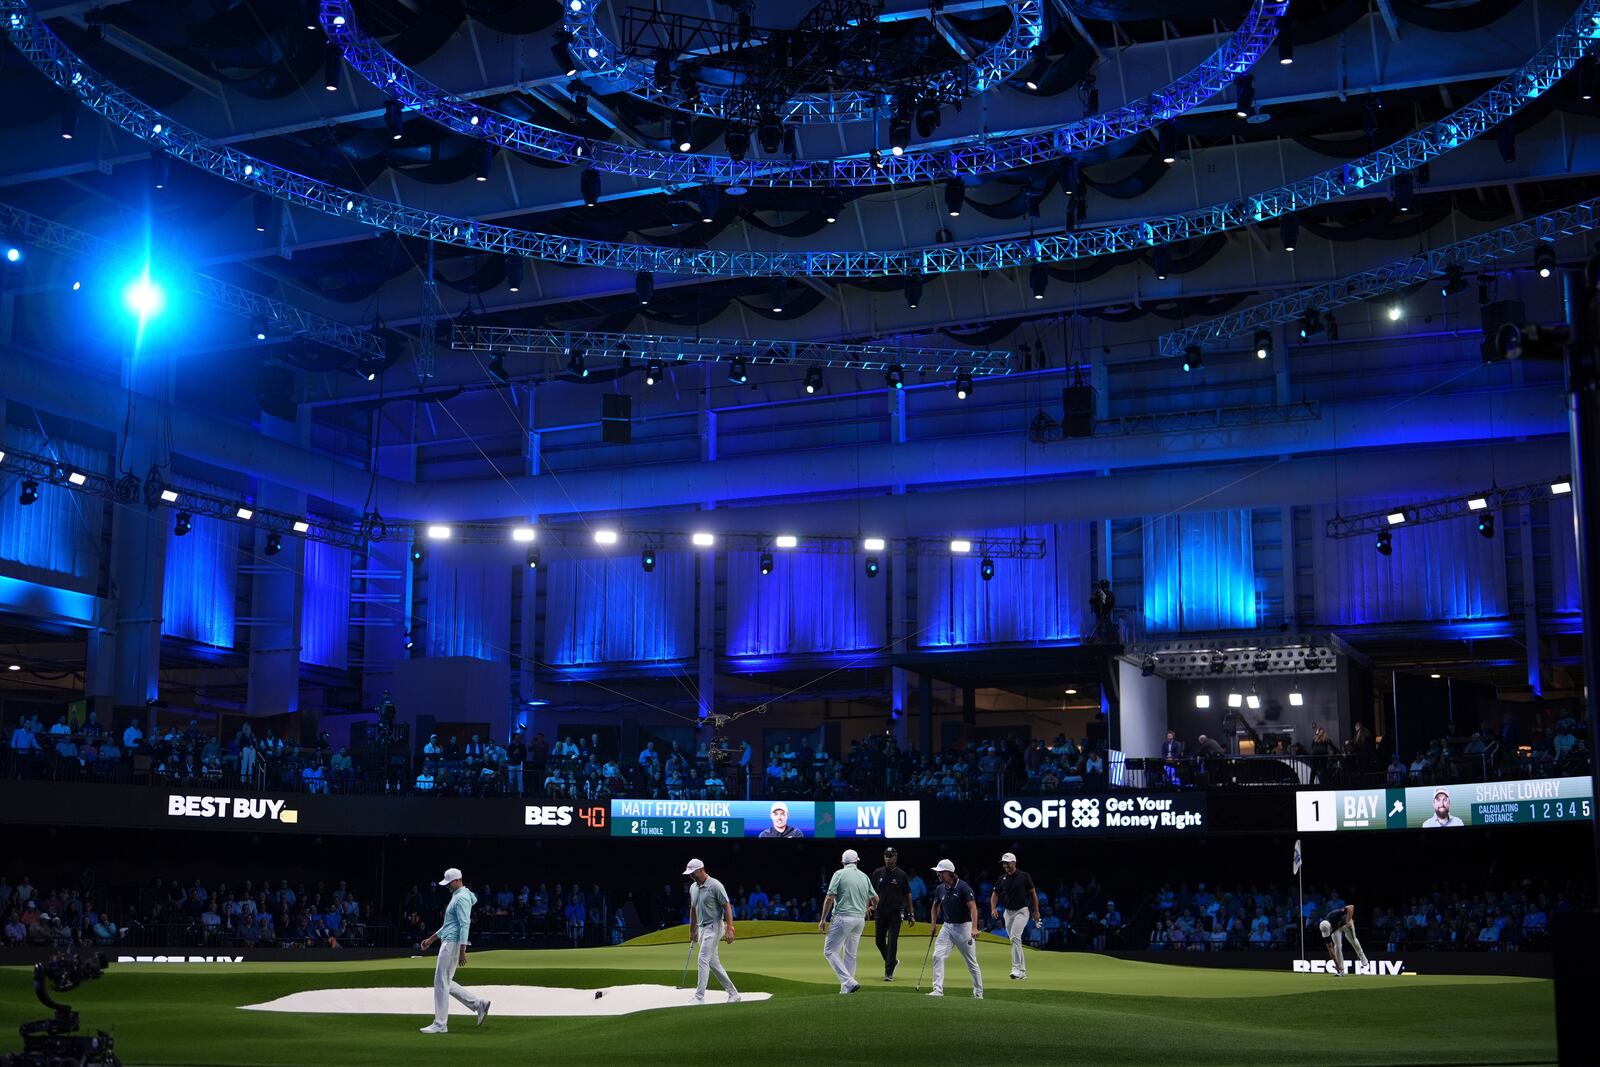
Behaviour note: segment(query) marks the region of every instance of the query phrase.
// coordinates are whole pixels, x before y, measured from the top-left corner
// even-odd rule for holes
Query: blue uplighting
[[[22,257],[20,249],[14,246],[6,248],[5,257],[7,262],[16,263],[20,261]]]
[[[147,271],[127,286],[124,292],[124,303],[127,309],[140,320],[141,325],[158,316],[165,307],[166,300],[165,295],[160,286],[154,282]]]

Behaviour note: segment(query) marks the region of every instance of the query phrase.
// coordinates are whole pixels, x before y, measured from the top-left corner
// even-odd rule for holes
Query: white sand
[[[703,1006],[693,1003],[693,990],[654,985],[626,985],[603,988],[598,1000],[593,989],[515,985],[467,985],[471,992],[492,1002],[489,1018],[547,1016],[613,1016],[660,1008],[725,1005],[727,996],[717,988],[709,989]],[[263,1003],[242,1006],[246,1010],[300,1013],[359,1014],[389,1014],[431,1016],[434,1007],[432,986],[339,988],[301,991]],[[450,1009],[452,1015],[471,1017],[472,1012],[452,998]],[[771,993],[747,991],[742,998],[748,1002],[770,999]]]

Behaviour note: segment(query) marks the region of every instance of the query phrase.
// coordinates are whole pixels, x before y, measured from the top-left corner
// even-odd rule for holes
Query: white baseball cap
[[[786,802],[779,800],[781,801],[775,801],[771,806],[771,811],[777,811],[781,810],[787,813],[788,810]]]
[[[1017,861],[1014,853],[1006,852],[1001,857],[1000,862],[1005,863],[1016,863]]]
[[[1319,930],[1322,936],[1325,938],[1330,936],[1332,931],[1331,922],[1324,920],[1319,923]]]
[[[843,852],[841,859],[841,863],[846,865],[859,863],[859,857],[857,853],[854,849],[848,849]]]
[[[448,886],[452,881],[461,880],[463,876],[460,869],[452,867],[445,870],[443,877],[437,884],[440,886]]]
[[[697,871],[703,870],[705,865],[700,859],[691,859],[687,864],[685,870],[681,873],[684,875],[689,875]]]
[[[944,873],[944,872],[955,873],[955,868],[953,862],[948,859],[942,859],[931,869],[937,872]]]

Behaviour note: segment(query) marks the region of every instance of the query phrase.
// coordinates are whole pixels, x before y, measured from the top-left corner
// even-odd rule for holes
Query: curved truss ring
[[[778,158],[733,160],[724,156],[633,147],[573,136],[479,106],[432,83],[402,63],[358,27],[351,0],[320,0],[321,25],[352,68],[392,100],[453,132],[533,156],[672,184],[733,184],[776,187],[877,186],[1007,170],[1083,152],[1138,135],[1199,105],[1231,84],[1236,76],[1250,70],[1275,40],[1279,20],[1288,9],[1287,0],[1254,0],[1239,28],[1207,59],[1177,80],[1128,105],[1047,131],[979,136],[954,145],[906,150],[902,155],[862,156],[796,161]]]
[[[818,251],[784,252],[670,248],[539,233],[412,208],[313,179],[222,145],[178,124],[102,78],[76,55],[32,12],[27,0],[0,0],[7,36],[42,74],[117,126],[210,173],[286,201],[369,226],[454,245],[548,261],[637,272],[733,276],[854,277],[946,273],[1068,261],[1164,245],[1260,222],[1348,195],[1429,162],[1499,124],[1550,88],[1588,54],[1600,34],[1600,0],[1582,0],[1572,18],[1528,63],[1464,107],[1395,144],[1311,177],[1237,200],[1189,212],[1081,232],[889,251]]]
[[[613,82],[628,93],[673,110],[724,119],[735,118],[746,95],[736,87],[701,85],[692,100],[675,82],[665,88],[655,85],[652,71],[641,69],[641,62],[626,55],[599,27],[595,16],[601,0],[563,3],[566,31],[573,36],[572,60],[594,77]],[[981,93],[997,87],[1023,69],[1032,59],[1033,51],[1043,36],[1043,0],[1002,0],[1014,15],[1005,35],[957,71],[946,72],[935,79],[935,89],[945,94]],[[794,124],[832,124],[869,120],[895,102],[881,92],[845,91],[841,92],[799,94],[786,102],[782,120]]]

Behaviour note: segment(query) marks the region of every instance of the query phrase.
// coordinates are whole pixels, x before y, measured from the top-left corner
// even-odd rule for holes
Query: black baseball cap
[[[898,855],[896,848],[892,846],[889,846],[885,848],[883,855],[886,857]]]

